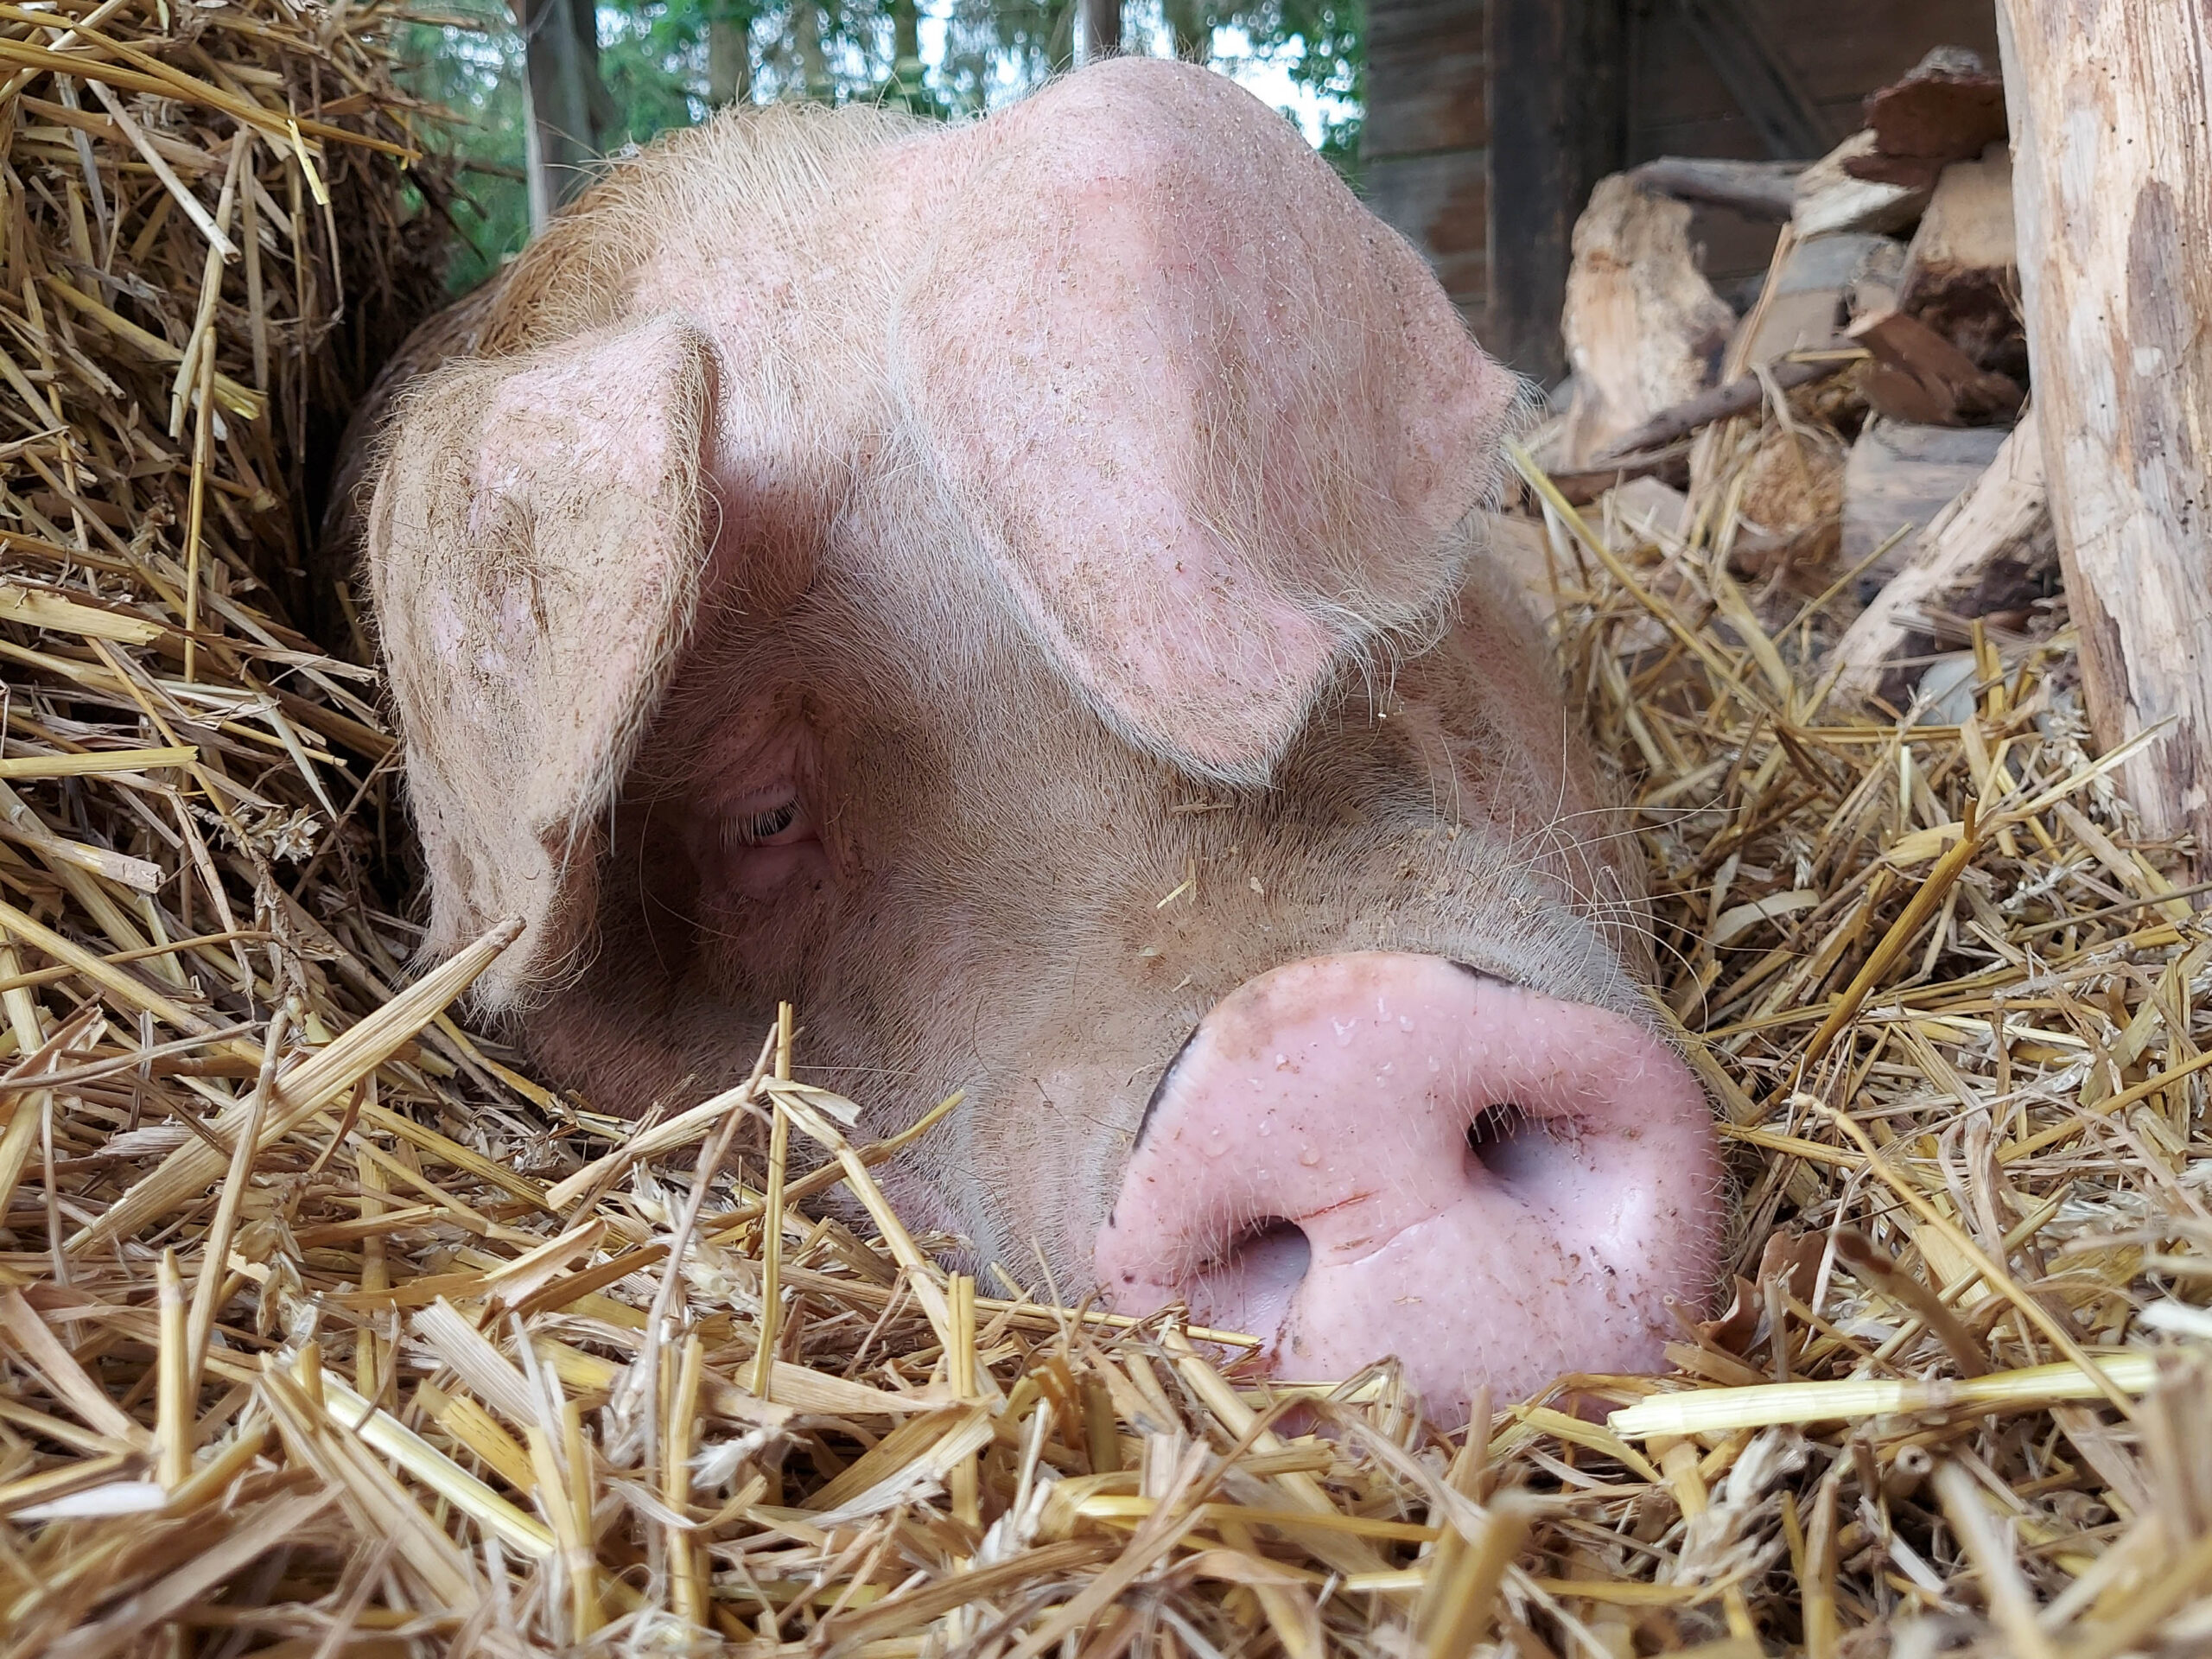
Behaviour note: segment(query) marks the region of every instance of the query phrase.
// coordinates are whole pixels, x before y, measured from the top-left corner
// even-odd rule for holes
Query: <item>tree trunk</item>
[[[2202,252],[2212,220],[2212,79],[2198,4],[2114,5],[2077,0],[2002,0],[1998,15],[2015,149],[2015,197],[2022,293],[2054,525],[2080,645],[2088,711],[2098,741],[2108,748],[2163,722],[2171,722],[2120,772],[2125,791],[2153,837],[2194,832],[2200,874],[2212,866],[2212,548],[2208,548],[2206,442],[2212,431],[2212,270]]]
[[[1121,0],[1079,0],[1081,10],[1081,61],[1089,63],[1118,54],[1122,48],[1122,22]]]
[[[817,0],[794,0],[791,10],[791,22],[802,72],[805,96],[810,100],[826,104],[834,101],[834,86],[827,67],[821,11]]]
[[[894,102],[916,113],[926,112],[931,103],[924,81],[925,67],[921,59],[918,33],[919,12],[918,0],[891,0],[888,8],[893,26],[893,60],[890,82],[885,90],[886,102]]]
[[[1163,15],[1171,34],[1175,56],[1189,62],[1205,63],[1211,56],[1211,30],[1204,18],[1204,0],[1163,0]]]
[[[624,125],[624,111],[617,105],[601,73],[601,54],[597,24],[597,0],[570,0],[570,24],[578,55],[585,92],[590,143],[594,156],[604,156],[612,146],[611,138]]]
[[[1046,9],[1051,25],[1047,33],[1046,56],[1050,73],[1058,75],[1076,67],[1082,0],[1055,0]]]
[[[593,92],[597,78],[595,24],[586,40],[583,22],[593,16],[588,0],[519,0],[525,48],[526,145],[532,232],[542,230],[556,209],[580,191],[589,180],[591,165],[599,154]]]
[[[750,16],[735,6],[728,5],[709,16],[708,35],[709,103],[713,108],[750,100],[752,87]]]

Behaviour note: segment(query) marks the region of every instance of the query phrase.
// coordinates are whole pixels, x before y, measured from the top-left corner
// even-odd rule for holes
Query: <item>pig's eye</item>
[[[736,816],[726,822],[724,834],[726,843],[734,847],[755,847],[786,844],[804,839],[810,830],[797,798],[791,798],[772,805]]]
[[[792,770],[748,767],[741,783],[701,803],[687,830],[688,849],[705,893],[719,892],[732,901],[767,901],[796,883],[811,882],[817,889],[833,874],[821,821],[810,808],[806,787]]]

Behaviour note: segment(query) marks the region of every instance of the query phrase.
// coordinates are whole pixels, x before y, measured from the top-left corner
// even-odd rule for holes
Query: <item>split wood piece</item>
[[[1847,164],[1857,178],[1924,189],[1933,188],[1946,165],[1980,156],[1989,145],[2003,142],[2007,130],[2004,84],[1972,50],[1939,46],[1909,74],[1867,99],[1865,118],[1875,141],[1872,152]]]
[[[1891,238],[1863,232],[1840,232],[1792,239],[1768,280],[1768,291],[1744,326],[1751,332],[1741,353],[1732,359],[1747,365],[1770,363],[1793,352],[1825,347],[1845,322],[1850,295],[1862,271],[1899,259],[1904,251]]]
[[[1749,374],[1661,410],[1649,420],[1621,436],[1612,451],[1598,458],[1591,470],[1613,476],[1606,463],[1620,462],[1623,474],[1630,470],[1628,462],[1641,453],[1669,445],[1717,421],[1751,412],[1761,404],[1769,384],[1784,392],[1824,379],[1865,359],[1853,341],[1834,341],[1818,355],[1778,361],[1767,367],[1764,375]]]
[[[1860,131],[1806,169],[1798,178],[1792,224],[1801,237],[1848,232],[1891,234],[1904,232],[1916,222],[1929,200],[1933,184],[1917,187],[1859,179],[1849,171],[1853,163],[1875,155],[1875,137],[1871,132]]]
[[[1980,368],[1968,356],[1925,323],[1900,311],[1871,314],[1854,321],[1847,331],[1847,337],[1865,346],[1876,359],[1876,368],[1867,376],[1865,389],[1869,404],[1883,416],[1926,425],[1960,426],[1980,418],[2007,419],[2018,414],[2025,397],[2021,386],[2008,377]]]
[[[1862,591],[1868,596],[1908,563],[1915,548],[1898,533],[1926,530],[1953,501],[1978,481],[1993,463],[2007,435],[2002,429],[1943,428],[1875,419],[1866,424],[1847,461],[1841,556],[1845,569],[1855,569],[1887,543],[1891,550],[1862,576]]]
[[[1936,613],[1970,618],[2002,607],[1996,597],[2046,573],[2056,558],[2038,423],[2032,411],[2005,441],[1995,459],[1973,486],[1946,506],[1914,544],[1903,567],[1839,639],[1827,667],[1834,680],[1831,696],[1850,700],[1877,690],[1886,665],[1915,636],[1929,633]]]
[[[1926,323],[1982,368],[2024,380],[2028,366],[2024,334],[2018,311],[2019,278],[2011,156],[2001,143],[1974,161],[1955,162],[1945,168],[1907,254],[1897,288],[1896,308]]]
[[[2201,252],[2212,215],[2212,144],[2202,117],[2212,99],[2212,73],[2196,7],[2080,7],[2002,0],[1998,22],[2018,138],[2016,191],[2022,287],[2058,548],[2080,636],[2084,695],[2095,738],[2108,749],[2164,726],[2121,769],[2120,781],[2151,837],[2193,833],[2199,873],[2212,863],[2212,564],[2204,553],[2205,459],[2200,435],[2212,429],[2212,274]]]
[[[1795,214],[1797,200],[1796,185],[1805,168],[1799,163],[1663,156],[1635,167],[1628,175],[1640,188],[1685,202],[1726,207],[1754,218],[1786,221]]]
[[[1503,578],[1497,585],[1514,601],[1523,603],[1538,619],[1548,620],[1555,610],[1554,581],[1563,588],[1575,586],[1579,578],[1570,558],[1563,566],[1550,549],[1548,531],[1541,519],[1479,510],[1475,516],[1476,535]]]
[[[1853,321],[1877,312],[1898,308],[1908,255],[1907,246],[1891,238],[1882,238],[1854,272],[1846,293],[1847,315]]]
[[[1566,287],[1562,331],[1576,381],[1558,459],[1566,471],[1581,470],[1592,458],[1616,448],[1618,437],[1709,384],[1736,319],[1700,272],[1689,238],[1691,210],[1686,204],[1641,189],[1625,175],[1601,180],[1573,231],[1573,262]]]

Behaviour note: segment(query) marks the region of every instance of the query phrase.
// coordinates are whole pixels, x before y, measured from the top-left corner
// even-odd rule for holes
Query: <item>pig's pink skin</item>
[[[1131,1305],[1217,1292],[1190,1258],[1255,1192],[1268,1117],[1236,1095],[1236,1046],[1288,1053],[1345,974],[1382,960],[1424,1011],[1467,1020],[1408,1049],[1478,1074],[1516,1043],[1592,1066],[1575,1194],[1510,1207],[1450,1185],[1467,1094],[1378,1099],[1363,1073],[1295,1105],[1349,1198],[1411,1217],[1363,1268],[1325,1264],[1281,1335],[1279,1364],[1304,1375],[1399,1352],[1445,1412],[1474,1370],[1506,1392],[1551,1371],[1650,1361],[1660,1296],[1705,1299],[1721,1212],[1702,1105],[1652,1027],[1641,855],[1609,812],[1541,637],[1465,524],[1491,486],[1512,384],[1478,351],[1416,254],[1357,203],[1273,110],[1190,66],[1127,60],[1086,71],[980,124],[924,128],[883,111],[759,111],[682,135],[620,167],[479,302],[478,355],[442,368],[400,407],[368,518],[368,558],[432,890],[433,953],[519,913],[528,929],[482,983],[539,1065],[608,1110],[683,1103],[745,1071],[779,999],[802,1010],[801,1075],[863,1103],[858,1139],[889,1135],[957,1089],[967,1103],[881,1176],[912,1226],[950,1236],[946,1254],[1078,1298],[1097,1283]],[[1595,1203],[1642,1208],[1645,1258],[1632,1271],[1596,1244]],[[1609,1148],[1640,1129],[1648,1186],[1621,1183]],[[1218,1160],[1179,1151],[1205,1124],[1251,1135]],[[1202,1020],[1150,1129],[1146,1103]],[[1655,1080],[1643,1094],[1611,1086],[1631,1061]],[[1526,988],[1483,991],[1454,963]],[[1388,1137],[1348,1134],[1388,1105]]]
[[[1714,1272],[1708,1218],[1719,1182],[1703,1093],[1678,1056],[1621,1016],[1510,988],[1435,957],[1363,953],[1294,963],[1249,982],[1210,1013],[1162,1084],[1096,1248],[1097,1275],[1112,1307],[1138,1315],[1183,1300],[1198,1323],[1261,1337],[1268,1363],[1289,1377],[1342,1378],[1381,1353],[1400,1356],[1409,1383],[1445,1415],[1480,1381],[1512,1400],[1568,1371],[1638,1372],[1661,1363],[1663,1294]],[[1495,1134],[1477,1153],[1468,1133],[1479,1119]]]

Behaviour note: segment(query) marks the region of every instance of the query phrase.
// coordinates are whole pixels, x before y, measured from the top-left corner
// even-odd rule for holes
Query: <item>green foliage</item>
[[[1005,102],[1069,66],[1072,59],[1077,0],[954,0],[946,23],[944,57],[936,76],[941,96],[956,110],[974,112]]]
[[[664,129],[696,124],[708,115],[706,51],[709,7],[704,0],[659,0],[659,3],[600,6],[601,73],[620,118],[617,128],[601,135],[602,144],[611,152],[630,143],[644,143]]]
[[[1071,62],[1077,0],[936,0],[918,16],[908,0],[600,0],[600,72],[615,118],[600,142],[610,153],[708,117],[709,27],[719,19],[749,34],[751,96],[762,101],[808,95],[802,23],[809,10],[819,23],[823,83],[812,89],[838,103],[884,99],[941,118],[978,113],[1021,95]],[[529,232],[522,39],[503,0],[433,0],[444,14],[406,24],[411,89],[454,118],[435,121],[424,141],[458,157],[466,169],[454,215],[463,248],[451,268],[454,292],[473,287],[521,247]],[[1124,44],[1129,51],[1170,51],[1178,39],[1201,54],[1217,30],[1242,31],[1254,58],[1280,64],[1325,111],[1321,152],[1356,182],[1364,83],[1365,0],[1126,0]]]
[[[531,227],[523,170],[525,158],[521,41],[501,0],[447,0],[441,21],[406,23],[404,47],[411,63],[410,90],[454,118],[432,121],[421,138],[426,146],[458,157],[464,168],[453,213],[459,245],[448,270],[448,284],[456,294],[476,285],[526,240]]]
[[[1285,46],[1295,42],[1301,49],[1292,75],[1300,85],[1323,99],[1325,111],[1332,103],[1342,106],[1344,113],[1325,113],[1320,152],[1357,182],[1366,92],[1365,0],[1262,0],[1241,21],[1258,41]]]

